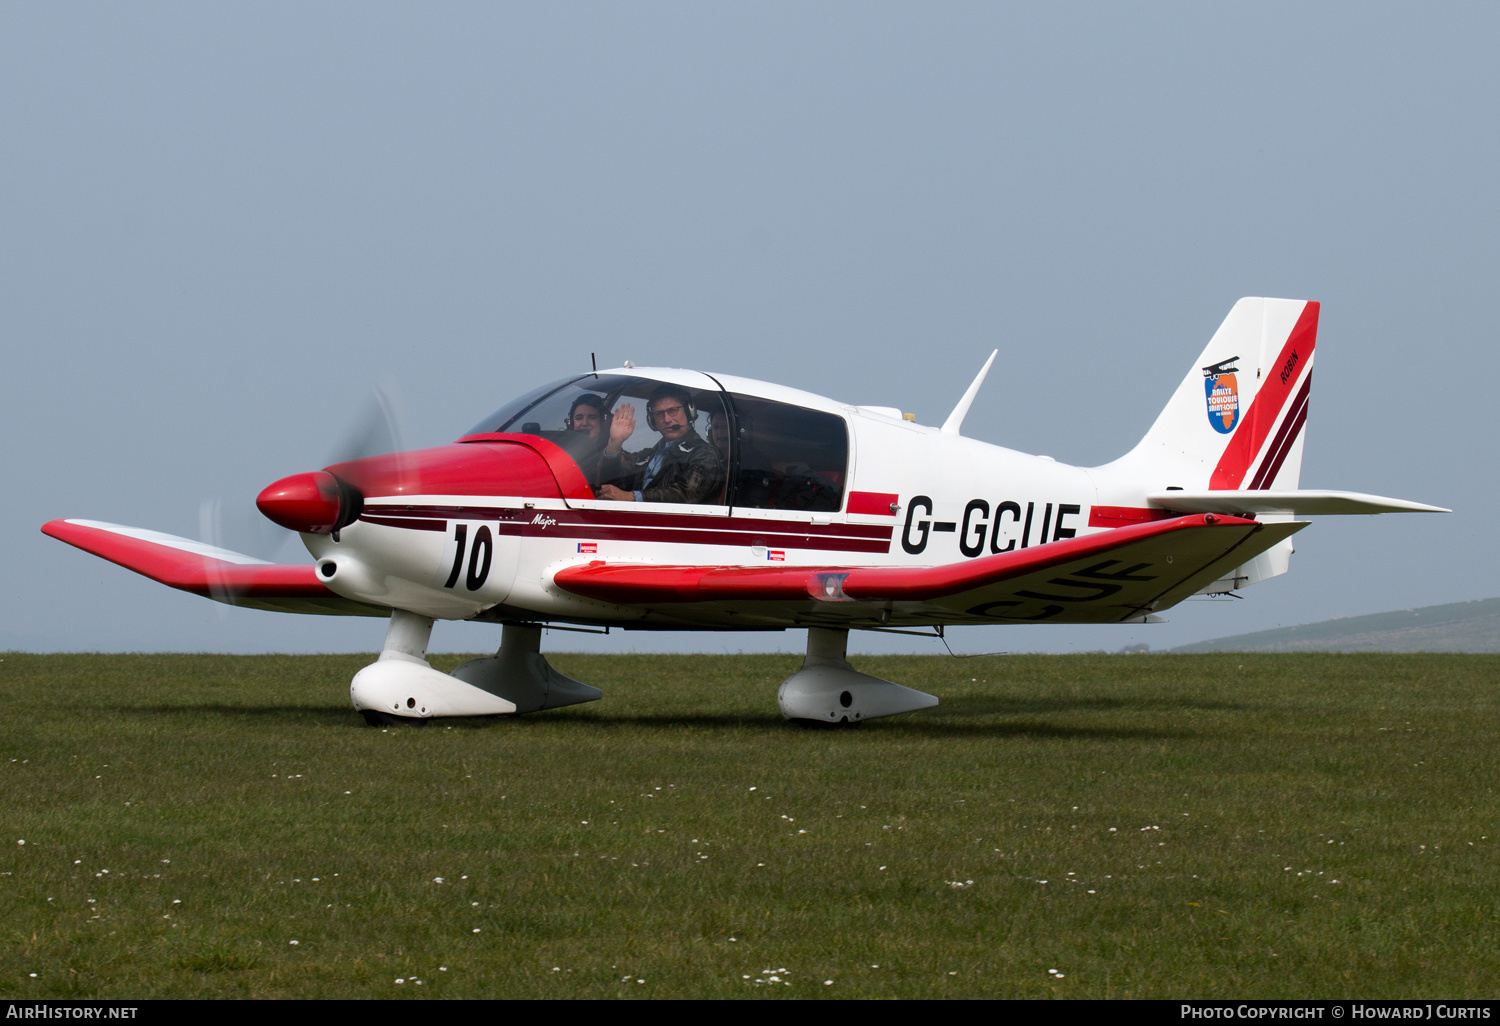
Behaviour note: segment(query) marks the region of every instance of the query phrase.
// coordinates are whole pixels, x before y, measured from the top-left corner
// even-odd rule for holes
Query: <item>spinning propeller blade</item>
[[[274,562],[284,555],[290,536],[288,530],[314,530],[324,534],[358,515],[359,496],[346,486],[341,486],[333,503],[341,514],[325,525],[305,497],[293,515],[272,517],[247,497],[212,496],[201,501],[199,512],[199,537],[208,544]],[[333,446],[325,465],[405,450],[404,406],[396,380],[387,374],[372,391],[337,444]],[[295,475],[300,478],[332,477],[321,471],[315,474]],[[314,499],[320,489],[316,483],[310,489]]]
[[[388,374],[377,384],[360,412],[324,464],[326,466],[372,456],[404,452],[409,448],[406,442],[404,406],[397,381]]]

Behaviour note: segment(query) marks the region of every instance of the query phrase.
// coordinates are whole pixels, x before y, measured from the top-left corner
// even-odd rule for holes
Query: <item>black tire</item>
[[[428,724],[428,720],[424,718],[404,717],[393,715],[376,710],[364,709],[359,711],[368,725],[378,727],[399,727],[403,726],[424,727]]]
[[[862,725],[863,720],[850,720],[846,717],[837,722],[799,718],[791,719],[787,722],[809,730],[850,730],[857,729]]]

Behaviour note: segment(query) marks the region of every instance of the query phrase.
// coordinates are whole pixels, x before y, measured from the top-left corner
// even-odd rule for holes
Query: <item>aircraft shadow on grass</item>
[[[943,716],[1031,715],[1082,712],[1230,712],[1241,713],[1250,711],[1251,707],[1242,703],[1164,698],[1073,698],[1048,697],[1020,699],[978,699],[954,700],[939,707]]]
[[[157,704],[117,706],[101,710],[117,715],[152,717],[170,717],[183,716],[270,721],[302,722],[313,721],[331,726],[346,726],[355,723],[363,724],[355,711],[347,707],[310,705],[282,705],[258,706],[227,704],[208,704],[174,705]]]
[[[972,722],[976,716],[1034,716],[1041,712],[1059,712],[1071,707],[1065,702],[1048,709],[970,709],[957,702],[946,713],[884,719],[872,728],[883,734],[973,738],[1034,736],[1073,739],[1187,739],[1200,733],[1192,730],[1100,725],[1060,725],[1028,719],[1022,722]],[[511,729],[571,719],[581,727],[630,728],[665,732],[687,728],[752,731],[775,735],[800,729],[776,714],[756,715],[716,714],[678,715],[605,715],[593,710],[576,712],[559,710],[551,713],[537,713],[509,722]],[[811,733],[848,731],[850,726],[809,723],[803,729]],[[463,721],[478,727],[501,726],[498,722],[480,719]]]
[[[1063,739],[1188,739],[1202,732],[1191,729],[1036,722],[1032,717],[1082,712],[1095,713],[1123,712],[1162,713],[1190,711],[1243,712],[1249,707],[1228,703],[1155,699],[1057,699],[957,701],[945,704],[937,714],[904,717],[879,723],[878,731],[899,734],[947,737],[1047,737]],[[692,728],[719,730],[754,730],[767,733],[787,731],[789,723],[777,714],[674,714],[604,715],[594,709],[539,711],[522,717],[489,717],[453,718],[445,724],[468,729],[526,729],[571,720],[581,728],[629,728],[664,731]],[[114,706],[114,714],[155,717],[193,716],[268,722],[280,721],[368,729],[355,711],[344,707],[313,705],[281,705],[259,706],[225,704],[157,705]],[[838,727],[810,724],[809,731],[838,731]],[[1026,717],[1023,721],[994,722],[994,718]]]

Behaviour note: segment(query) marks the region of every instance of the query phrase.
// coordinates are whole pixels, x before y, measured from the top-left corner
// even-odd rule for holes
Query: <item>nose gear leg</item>
[[[597,699],[602,693],[553,671],[539,652],[540,628],[505,628],[500,654],[487,660],[475,660],[459,668],[466,676],[449,675],[432,668],[425,657],[434,619],[400,609],[393,611],[382,652],[376,662],[358,671],[350,685],[352,703],[372,725],[419,724],[431,718],[512,714]]]

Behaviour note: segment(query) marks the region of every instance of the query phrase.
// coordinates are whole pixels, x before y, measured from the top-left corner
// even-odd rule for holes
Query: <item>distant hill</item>
[[[1353,617],[1232,636],[1174,648],[1171,652],[1186,653],[1235,651],[1258,652],[1336,651],[1345,652],[1447,652],[1500,653],[1500,597]]]

